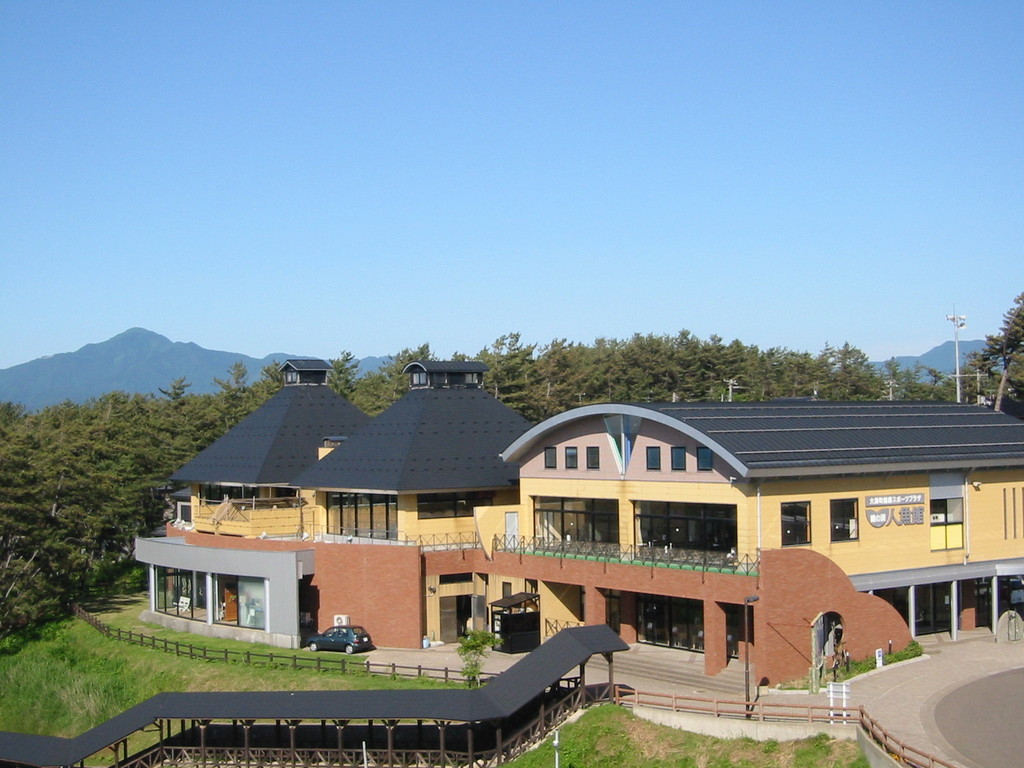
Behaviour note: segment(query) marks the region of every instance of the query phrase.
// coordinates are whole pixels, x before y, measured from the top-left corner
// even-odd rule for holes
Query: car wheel
[[[319,648],[318,644],[316,642],[312,642],[308,645],[308,649],[313,652],[318,652]]]
[[[345,647],[345,653],[350,655],[354,653],[354,646],[351,644],[347,644]]]

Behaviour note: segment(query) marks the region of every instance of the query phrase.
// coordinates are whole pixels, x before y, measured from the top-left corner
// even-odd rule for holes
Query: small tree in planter
[[[459,648],[456,650],[463,662],[462,672],[472,686],[478,685],[483,661],[492,648],[499,644],[499,638],[492,633],[484,630],[471,630],[459,638]]]

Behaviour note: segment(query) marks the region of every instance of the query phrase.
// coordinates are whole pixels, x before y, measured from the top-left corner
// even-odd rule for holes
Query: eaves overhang
[[[667,426],[711,449],[717,457],[725,461],[736,473],[738,477],[747,478],[751,476],[749,467],[740,459],[708,434],[679,419],[646,407],[624,404],[600,404],[579,407],[552,417],[533,427],[522,435],[500,454],[502,459],[507,462],[522,462],[526,453],[533,449],[547,435],[559,428],[573,422],[593,417],[602,417],[612,415],[631,416]]]
[[[761,479],[781,477],[808,477],[837,475],[903,473],[933,471],[972,470],[991,470],[1024,466],[1024,457],[1019,458],[1002,458],[994,460],[980,459],[957,459],[922,461],[917,460],[905,461],[894,459],[869,463],[843,463],[812,465],[800,465],[780,464],[768,466],[762,464],[751,467],[747,476],[751,479]]]

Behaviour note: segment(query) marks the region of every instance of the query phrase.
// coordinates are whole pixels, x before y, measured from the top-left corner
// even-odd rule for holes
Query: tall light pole
[[[751,610],[750,605],[760,599],[758,595],[744,597],[744,670],[745,692],[745,707],[747,720],[749,719],[751,707],[750,700],[750,663],[749,654],[750,648],[749,615]]]
[[[965,327],[966,316],[956,314],[955,305],[953,314],[946,316],[947,321],[952,322],[954,330],[955,362],[956,400],[958,404],[962,402],[962,390],[960,366],[959,339],[959,329]]]

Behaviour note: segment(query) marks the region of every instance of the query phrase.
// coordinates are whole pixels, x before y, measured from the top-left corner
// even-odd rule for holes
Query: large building
[[[1024,598],[1024,423],[983,408],[937,403],[662,403],[590,405],[569,411],[532,427],[479,387],[486,369],[476,362],[410,364],[410,393],[362,427],[331,424],[304,439],[309,463],[266,496],[277,499],[293,493],[291,505],[222,499],[225,482],[184,470],[207,460],[202,455],[176,475],[193,487],[191,530],[138,542],[138,558],[151,566],[151,615],[159,620],[210,634],[226,633],[295,646],[305,631],[347,619],[368,626],[378,645],[417,646],[424,639],[451,641],[468,628],[494,628],[510,650],[528,648],[566,626],[608,623],[626,640],[700,651],[710,675],[749,650],[758,680],[773,682],[821,669],[827,658],[845,649],[856,659],[905,646],[914,635],[996,626],[1002,614]],[[234,430],[207,451],[217,454],[238,437]]]

